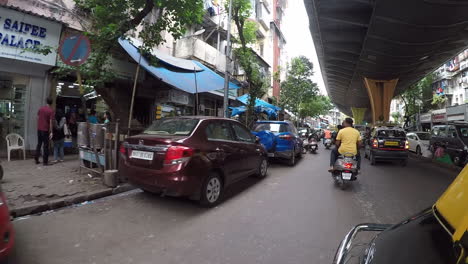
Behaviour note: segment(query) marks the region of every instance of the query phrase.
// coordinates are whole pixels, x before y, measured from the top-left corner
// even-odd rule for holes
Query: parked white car
[[[425,154],[430,151],[428,150],[430,141],[431,134],[428,132],[409,132],[411,133],[407,133],[407,139],[409,143],[409,150],[418,154],[418,155],[422,155],[426,156]]]

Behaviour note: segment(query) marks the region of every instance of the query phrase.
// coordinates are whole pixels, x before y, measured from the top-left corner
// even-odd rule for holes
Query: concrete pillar
[[[372,111],[373,122],[374,124],[378,121],[384,122],[388,122],[390,117],[390,104],[393,97],[396,85],[397,85],[398,79],[388,80],[376,80],[364,78],[364,82],[369,95]]]

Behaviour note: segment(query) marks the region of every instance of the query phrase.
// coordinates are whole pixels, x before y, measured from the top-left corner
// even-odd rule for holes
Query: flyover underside
[[[435,0],[304,0],[310,21],[310,29],[315,45],[325,85],[331,99],[339,109],[348,115],[352,115],[350,107],[368,108],[366,120],[371,120],[371,106],[367,90],[364,84],[364,78],[379,80],[389,80],[398,79],[394,95],[398,94],[468,46],[468,2],[463,1]]]

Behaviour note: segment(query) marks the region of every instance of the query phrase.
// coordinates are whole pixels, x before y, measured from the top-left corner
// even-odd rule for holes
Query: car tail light
[[[189,158],[193,156],[194,151],[191,148],[183,146],[172,146],[170,147],[169,147],[166,153],[164,164],[169,165],[173,165],[181,163],[188,160]]]
[[[292,135],[280,135],[279,138],[285,140],[292,140],[293,139]]]
[[[408,150],[409,148],[409,142],[407,139],[405,142],[405,149]]]
[[[378,148],[378,140],[376,139],[374,139],[372,143],[372,147],[374,148]]]
[[[353,165],[352,163],[344,163],[344,168],[349,169],[351,169]]]

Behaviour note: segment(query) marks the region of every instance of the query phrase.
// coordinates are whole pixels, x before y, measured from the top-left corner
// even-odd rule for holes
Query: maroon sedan
[[[230,119],[194,116],[195,117],[181,117],[158,120],[142,134],[128,138],[121,147],[121,161],[119,165],[119,172],[128,178],[131,183],[145,191],[173,196],[187,196],[200,201],[203,205],[211,207],[220,202],[224,188],[235,182],[251,175],[256,175],[261,178],[267,176],[268,164],[266,150],[256,138],[245,126],[238,122]]]
[[[14,232],[13,225],[10,221],[10,216],[8,208],[6,203],[6,199],[4,193],[3,193],[0,184],[0,262],[4,261],[12,250],[14,243]]]

